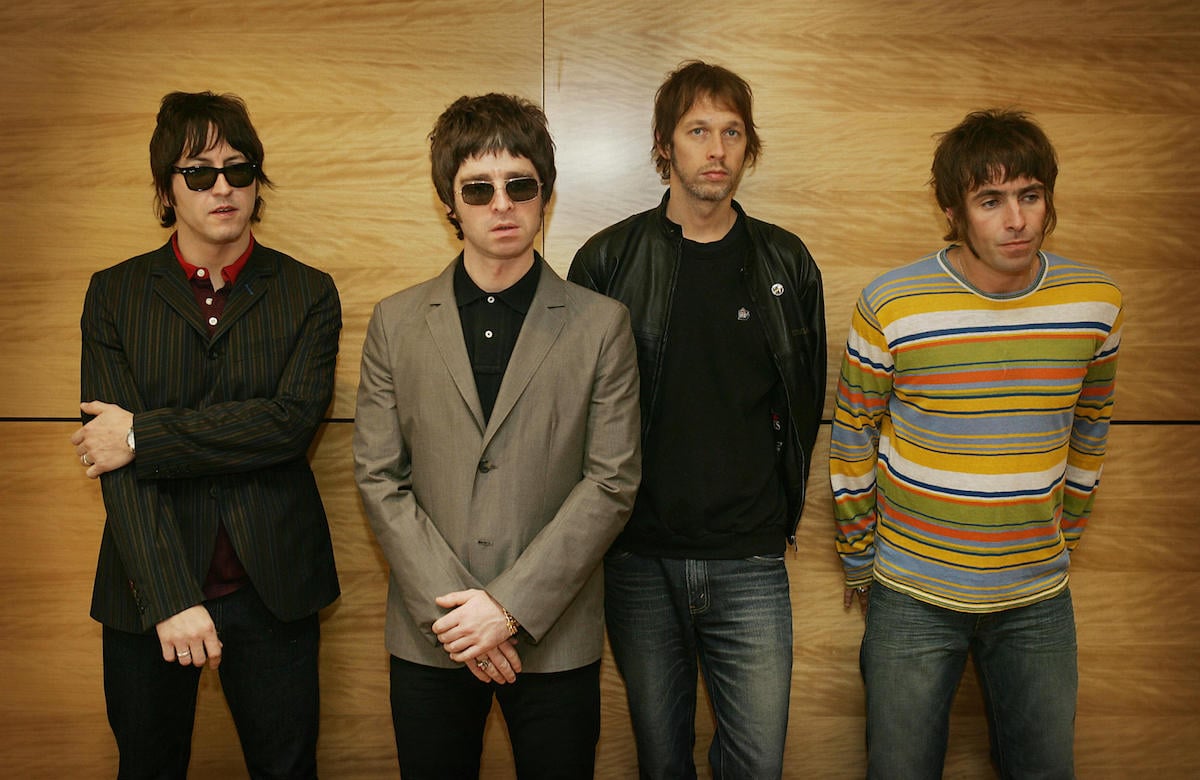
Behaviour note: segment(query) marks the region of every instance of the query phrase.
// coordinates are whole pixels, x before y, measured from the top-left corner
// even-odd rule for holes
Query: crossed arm
[[[274,389],[267,397],[228,401],[203,409],[149,408],[136,381],[125,339],[129,325],[127,291],[110,286],[110,277],[103,273],[94,276],[85,301],[81,324],[83,340],[81,373],[83,425],[70,438],[89,478],[100,478],[109,528],[126,572],[144,601],[146,621],[156,628],[165,661],[217,667],[222,647],[189,563],[170,504],[159,499],[159,480],[150,476],[153,467],[187,462],[191,475],[238,472],[302,456],[331,397],[341,315],[336,288],[328,275],[323,277]],[[137,454],[126,442],[137,415]]]

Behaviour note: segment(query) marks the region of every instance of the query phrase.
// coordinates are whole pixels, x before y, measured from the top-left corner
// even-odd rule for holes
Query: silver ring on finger
[[[84,453],[80,458],[81,464],[86,467],[90,467],[93,463],[90,459],[88,454]]]
[[[189,650],[177,651],[177,657],[180,658],[190,657],[191,653],[190,648]]]
[[[485,671],[491,666],[491,662],[486,658],[484,659],[476,659],[475,663],[478,668]]]

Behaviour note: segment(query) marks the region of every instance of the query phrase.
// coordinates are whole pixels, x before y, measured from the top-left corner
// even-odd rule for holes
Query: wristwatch
[[[131,427],[128,432],[126,438],[126,443],[131,453],[136,453],[135,441],[135,437],[133,428]]]

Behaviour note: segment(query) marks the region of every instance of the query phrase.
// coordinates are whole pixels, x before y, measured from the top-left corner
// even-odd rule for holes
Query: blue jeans
[[[400,771],[404,780],[478,780],[484,733],[494,697],[501,707],[513,752],[517,776],[523,780],[590,780],[594,775],[595,751],[600,732],[599,661],[576,669],[550,673],[520,673],[515,683],[500,685],[481,682],[466,668],[436,668],[390,657],[390,700]]]
[[[252,586],[245,586],[231,594],[205,602],[223,645],[218,673],[236,727],[250,778],[315,778],[319,709],[318,668],[319,619],[317,614],[292,622],[281,622],[270,613]],[[103,628],[103,676],[109,721],[119,749],[119,778],[183,778],[187,775],[200,669],[164,661],[157,633],[134,634]]]
[[[987,614],[960,613],[928,604],[875,583],[871,591],[860,662],[866,688],[868,777],[903,780],[941,777],[948,736],[951,705],[969,653],[973,656],[988,719],[992,760],[1001,778],[1073,778],[1073,737],[1078,682],[1074,615],[1069,591],[1033,605]]]
[[[733,560],[663,559],[612,550],[604,561],[607,630],[616,662],[625,682],[642,778],[695,778],[694,759],[697,670],[703,673],[717,728],[708,752],[713,778],[780,778],[787,726],[792,663],[792,620],[788,578],[782,554]]]

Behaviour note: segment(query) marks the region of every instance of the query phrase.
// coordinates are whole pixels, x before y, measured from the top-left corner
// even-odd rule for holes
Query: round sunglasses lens
[[[463,200],[466,204],[476,206],[489,204],[493,198],[494,188],[492,184],[487,182],[476,182],[466,184],[462,187],[461,192]]]
[[[513,179],[507,183],[506,188],[507,193],[510,199],[516,202],[523,202],[528,201],[537,196],[540,186],[537,180],[532,178]]]

